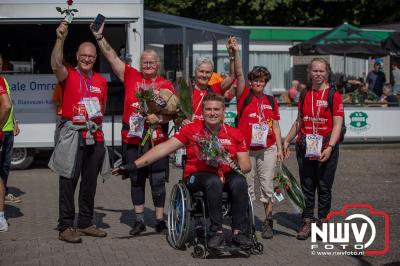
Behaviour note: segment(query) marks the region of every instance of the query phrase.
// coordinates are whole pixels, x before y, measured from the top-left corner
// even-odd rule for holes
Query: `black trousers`
[[[154,206],[157,208],[163,208],[165,204],[166,193],[165,182],[168,177],[169,173],[169,155],[146,167],[141,168],[131,172],[129,175],[131,182],[131,197],[133,205],[141,205],[145,203],[145,192],[146,178],[148,177],[150,182]],[[133,162],[142,155],[139,152],[139,146],[137,145],[122,143],[123,159],[123,163]]]
[[[223,190],[228,192],[231,200],[232,224],[232,230],[236,229],[242,231],[246,230],[245,225],[247,216],[246,213],[248,205],[248,186],[245,177],[237,173],[233,172],[225,174],[225,184],[222,184],[218,175],[208,172],[198,172],[187,178],[187,185],[190,191],[194,192],[201,191],[205,194],[206,203],[208,207],[209,215],[211,224],[210,231],[214,232],[222,230],[222,224],[223,220],[222,211],[222,194]]]
[[[105,154],[104,143],[96,141],[94,145],[89,145],[81,144],[78,150],[73,178],[60,177],[59,184],[59,211],[58,230],[62,231],[73,226],[75,215],[74,196],[79,177],[81,177],[79,196],[79,205],[78,228],[85,228],[91,226],[94,212],[94,201],[97,184],[97,180]]]
[[[305,204],[306,206],[302,214],[302,218],[314,218],[315,195],[316,189],[318,193],[318,218],[320,219],[325,218],[330,211],[331,207],[331,192],[333,184],[339,156],[339,148],[338,144],[332,152],[328,161],[322,163],[317,160],[310,160],[304,157],[305,151],[297,143],[296,148],[296,155],[299,168],[299,172],[302,190],[305,197]]]

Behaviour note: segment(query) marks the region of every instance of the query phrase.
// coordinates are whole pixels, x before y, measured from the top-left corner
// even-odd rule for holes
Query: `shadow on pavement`
[[[102,213],[94,211],[94,216],[93,221],[95,225],[99,228],[110,228],[110,225],[106,223],[103,222],[103,218],[107,215],[104,213]]]
[[[109,209],[99,206],[101,207],[95,207],[95,210],[108,212],[121,213],[120,219],[120,223],[128,225],[128,226],[132,227],[135,221],[135,215],[133,210],[131,209]],[[148,208],[145,208],[145,222],[147,227],[151,227],[154,228],[155,224],[154,211]]]
[[[20,197],[22,195],[26,194],[26,193],[18,188],[14,187],[8,187],[8,192],[12,194],[17,197]]]
[[[5,206],[5,214],[7,218],[7,219],[11,219],[20,217],[24,216],[24,215],[19,208],[13,205],[6,203]]]
[[[301,215],[292,213],[279,212],[274,214],[273,217],[277,222],[280,225],[293,230],[296,231],[298,230],[301,225]]]

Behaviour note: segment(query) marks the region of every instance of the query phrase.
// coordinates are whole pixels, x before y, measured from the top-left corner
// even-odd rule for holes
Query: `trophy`
[[[65,14],[64,21],[68,23],[69,24],[71,23],[74,17],[74,13],[78,12],[78,10],[76,9],[71,8],[72,4],[73,4],[73,0],[68,0],[66,1],[67,5],[67,8],[56,7],[56,9],[61,15]]]

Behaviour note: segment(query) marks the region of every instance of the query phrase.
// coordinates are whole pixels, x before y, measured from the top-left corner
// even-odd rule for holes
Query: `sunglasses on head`
[[[266,67],[262,66],[254,66],[253,69],[255,71],[260,71],[267,72],[268,70]]]

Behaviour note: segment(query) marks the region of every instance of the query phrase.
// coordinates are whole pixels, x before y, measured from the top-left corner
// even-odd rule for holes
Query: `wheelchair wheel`
[[[172,187],[169,205],[168,214],[168,233],[167,237],[168,241],[173,248],[180,249],[184,249],[187,241],[190,228],[190,216],[191,200],[189,192],[187,188],[182,181]]]
[[[256,242],[254,246],[251,251],[251,253],[255,255],[259,255],[263,254],[263,251],[264,247],[262,243],[260,242]]]
[[[205,246],[201,244],[196,244],[198,245],[195,245],[192,253],[192,257],[195,258],[204,258],[205,260],[206,256],[206,250]]]

